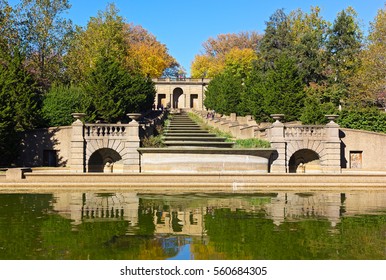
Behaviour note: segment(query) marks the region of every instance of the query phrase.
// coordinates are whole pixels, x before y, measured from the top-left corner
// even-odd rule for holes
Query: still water
[[[366,192],[312,192],[308,193],[290,192],[257,193],[241,194],[178,194],[172,195],[146,194],[125,192],[109,193],[62,192],[46,194],[0,194],[0,259],[56,259],[60,260],[93,259],[153,259],[217,259],[298,259],[386,259],[386,192]]]

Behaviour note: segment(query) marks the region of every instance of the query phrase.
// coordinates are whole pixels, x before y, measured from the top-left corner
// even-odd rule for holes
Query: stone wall
[[[373,170],[386,171],[386,134],[359,130],[340,128],[341,150],[341,164],[342,168],[346,168],[347,171]]]
[[[319,155],[320,159],[321,171],[327,173],[339,173],[341,168],[345,171],[386,171],[386,149],[382,148],[386,145],[386,134],[357,130],[339,128],[338,124],[331,122],[325,126],[304,126],[297,124],[291,124],[287,123],[278,128],[277,135],[273,135],[275,128],[275,124],[257,124],[250,116],[242,117],[232,114],[229,116],[216,115],[213,119],[211,117],[207,118],[208,111],[196,111],[203,119],[207,124],[229,133],[234,137],[239,139],[252,138],[259,138],[271,141],[272,147],[278,150],[279,157],[273,161],[271,172],[276,172],[276,164],[281,172],[288,172],[283,166],[288,166],[291,156],[297,151],[306,149],[314,151]]]
[[[219,174],[234,173],[249,174],[268,173],[270,168],[270,159],[275,150],[271,149],[244,149],[196,147],[177,147],[175,148],[142,148],[138,149],[141,156],[141,173],[167,173],[171,174],[182,173],[196,173]]]
[[[27,166],[31,167],[44,166],[57,166],[64,167],[70,164],[69,162],[70,156],[72,126],[63,126],[61,127],[54,127],[34,130],[23,133],[22,138],[22,147],[18,162],[20,166]],[[56,159],[56,163],[52,162]]]

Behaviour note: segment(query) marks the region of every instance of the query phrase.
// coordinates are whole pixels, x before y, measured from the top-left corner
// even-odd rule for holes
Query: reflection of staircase
[[[186,112],[182,112],[179,114],[175,114],[171,120],[169,125],[166,129],[165,137],[164,142],[166,146],[171,147],[206,147],[227,148],[231,148],[234,143],[232,142],[225,142],[226,138],[218,137],[214,134],[210,133],[206,130],[202,129],[200,126],[190,119]]]

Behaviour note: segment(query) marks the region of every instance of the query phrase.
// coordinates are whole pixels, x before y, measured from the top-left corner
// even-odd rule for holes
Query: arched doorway
[[[321,173],[322,169],[321,168],[319,155],[314,151],[309,149],[302,149],[297,151],[290,157],[289,164],[289,173]]]
[[[88,164],[88,172],[101,172],[110,173],[114,172],[114,165],[117,165],[122,159],[118,152],[109,148],[103,148],[94,152],[90,157]]]
[[[184,106],[183,103],[183,91],[182,89],[178,87],[173,90],[173,101],[172,108],[180,108]]]

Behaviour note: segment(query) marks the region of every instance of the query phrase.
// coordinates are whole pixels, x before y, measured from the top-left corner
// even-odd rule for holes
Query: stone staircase
[[[226,138],[221,137],[217,137],[216,134],[210,133],[206,130],[203,129],[189,117],[187,113],[182,111],[181,113],[175,114],[171,120],[169,125],[166,129],[166,131],[164,134],[164,144],[168,147],[201,147],[230,148],[233,146],[234,142],[225,142]]]

